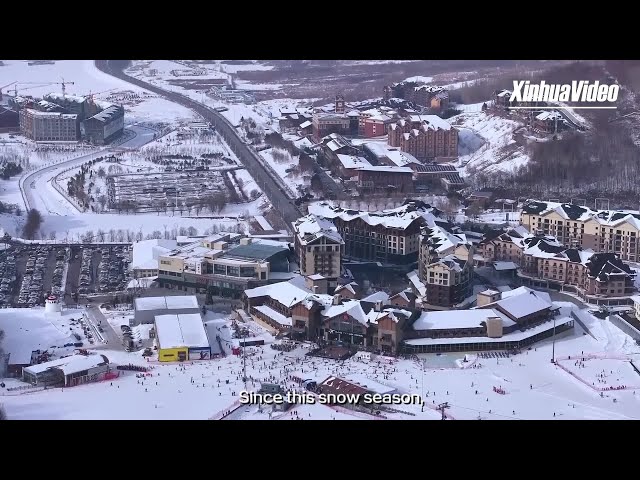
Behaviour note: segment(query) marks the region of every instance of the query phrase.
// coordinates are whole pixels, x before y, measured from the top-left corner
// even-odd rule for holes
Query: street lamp
[[[551,362],[554,363],[555,363],[555,346],[556,326],[556,317],[554,313],[553,325],[553,329],[552,352],[552,357]]]
[[[424,375],[426,367],[426,359],[422,359],[421,365],[422,367],[422,388],[421,386],[422,392],[422,400],[421,411],[424,412],[424,405],[425,401],[424,394]]]

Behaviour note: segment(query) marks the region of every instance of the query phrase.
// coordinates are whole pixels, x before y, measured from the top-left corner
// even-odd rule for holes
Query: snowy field
[[[140,233],[144,238],[156,231],[164,232],[166,228],[170,232],[174,230],[186,229],[193,227],[201,234],[206,234],[216,227],[218,231],[239,229],[244,233],[248,228],[247,222],[237,220],[238,212],[230,213],[230,217],[215,218],[193,218],[177,216],[168,216],[153,214],[103,214],[81,213],[76,211],[74,215],[42,214],[43,222],[40,230],[48,239],[53,231],[58,240],[65,240],[71,242],[79,242],[80,236],[90,231],[96,233],[100,230],[108,233],[111,229],[126,235],[128,231],[134,237]],[[13,236],[20,236],[26,218],[24,214],[18,218],[14,215],[0,214],[0,227]],[[240,204],[241,212],[250,208],[250,204]]]
[[[262,101],[255,104],[230,103],[208,96],[203,92],[210,87],[204,87],[200,89],[187,89],[169,82],[179,79],[186,80],[220,79],[230,82],[237,71],[247,71],[270,70],[275,67],[268,65],[263,65],[257,62],[239,65],[230,65],[215,61],[205,64],[189,64],[194,69],[204,69],[207,73],[201,76],[181,77],[176,77],[169,72],[176,69],[185,70],[185,66],[171,61],[134,61],[134,65],[126,70],[127,74],[153,84],[164,89],[181,93],[212,108],[225,107],[229,109],[221,113],[234,125],[238,125],[242,118],[246,119],[251,118],[260,126],[275,131],[280,131],[277,119],[280,115],[280,108],[309,107],[317,98],[295,100],[291,99],[275,99]],[[283,87],[279,84],[253,84],[244,80],[237,80],[236,89],[252,91],[277,90]]]
[[[291,190],[295,195],[298,190],[298,186],[302,186],[306,187],[310,186],[311,175],[303,173],[299,169],[299,157],[292,157],[286,150],[276,149],[270,149],[259,152],[259,153]],[[287,158],[278,158],[279,154]],[[286,170],[293,170],[288,172]]]
[[[71,320],[77,320],[83,316],[83,310],[68,309],[60,316],[45,316],[43,307],[34,307],[27,309],[0,309],[0,330],[4,331],[4,338],[2,342],[2,348],[5,353],[10,353],[16,361],[17,357],[27,355],[27,363],[32,351],[39,350],[43,351],[47,350],[56,357],[73,353],[74,347],[64,347],[65,344],[79,342],[73,335],[78,334],[87,347],[87,340],[82,328],[75,321],[72,325]]]
[[[467,167],[472,167],[481,171],[489,173],[499,171],[511,171],[526,164],[529,158],[517,144],[513,137],[515,131],[522,127],[522,124],[512,120],[478,111],[474,113],[463,113],[453,117],[448,121],[460,131],[459,138],[460,153],[459,164],[464,167],[462,173],[464,177]]]
[[[382,417],[393,419],[440,419],[440,414],[433,409],[439,403],[448,402],[447,417],[455,419],[640,419],[640,395],[633,390],[614,390],[599,392],[551,362],[552,342],[547,340],[508,358],[486,358],[469,355],[465,369],[447,365],[434,355],[421,355],[423,361],[409,360],[371,361],[352,359],[343,362],[307,357],[308,348],[303,345],[290,352],[278,352],[268,347],[248,347],[247,368],[250,390],[259,388],[259,381],[280,382],[294,387],[291,377],[308,378],[322,381],[330,375],[342,377],[356,376],[359,383],[373,382],[395,388],[398,392],[423,395],[426,405],[396,405],[397,413],[383,412]],[[232,411],[228,419],[269,419],[268,413],[249,406],[240,406],[238,396],[243,387],[241,380],[242,359],[236,356],[179,365],[147,362],[137,353],[101,350],[112,362],[154,366],[152,376],[140,379],[131,371],[112,381],[85,385],[63,390],[55,389],[23,395],[4,395],[1,400],[10,419],[206,419],[224,411]],[[592,335],[585,335],[578,324],[574,331],[560,334],[555,343],[555,355],[565,365],[575,369],[589,382],[604,374],[609,385],[638,386],[640,379],[628,362],[640,356],[640,348],[628,336],[605,320],[599,320],[582,310],[581,315]],[[272,419],[344,419],[371,418],[366,415],[339,407],[333,408],[321,405],[299,405],[286,414],[273,413]],[[575,366],[575,358],[588,355],[603,357],[585,360],[583,369]],[[572,304],[562,303],[563,314],[567,314]],[[22,315],[12,321],[23,323],[28,316]],[[449,353],[447,357],[463,358],[464,354]],[[7,381],[9,387],[17,381]],[[183,408],[186,401],[190,409]]]

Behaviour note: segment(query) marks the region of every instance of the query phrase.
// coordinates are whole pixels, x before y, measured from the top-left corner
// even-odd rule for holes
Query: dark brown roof
[[[369,392],[369,391],[361,386],[357,385],[346,380],[331,376],[322,382],[319,386],[323,394],[353,394],[362,395]]]

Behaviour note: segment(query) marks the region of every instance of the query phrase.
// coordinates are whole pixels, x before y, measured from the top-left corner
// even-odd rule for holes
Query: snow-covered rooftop
[[[186,296],[178,296],[156,297],[142,297],[134,299],[135,310],[141,311],[163,309],[178,309],[199,308],[196,296],[192,295]]]
[[[406,167],[390,166],[384,165],[374,166],[368,165],[370,166],[360,166],[357,170],[364,171],[381,172],[385,172],[391,174],[397,173],[412,174],[413,172],[412,168]]]
[[[375,212],[369,212],[342,208],[326,202],[319,202],[313,203],[308,206],[309,213],[325,217],[330,219],[339,218],[347,222],[359,218],[366,223],[373,226],[382,225],[388,228],[392,228],[405,229],[418,219],[423,219],[429,224],[435,224],[435,217],[433,213],[434,209],[428,205],[417,201],[411,201],[397,208]]]
[[[496,302],[496,306],[513,318],[518,319],[523,318],[529,315],[551,308],[552,304],[547,301],[535,291],[529,291],[528,294],[512,295]]]
[[[422,128],[433,130],[449,130],[453,127],[447,121],[436,115],[412,115],[409,117],[411,122],[420,122]]]
[[[426,285],[421,281],[419,277],[418,270],[414,270],[406,274],[409,280],[420,296],[424,297],[426,294]]]
[[[412,155],[406,152],[402,152],[399,148],[392,147],[380,142],[368,142],[363,144],[363,147],[379,159],[386,158],[395,165],[401,167],[410,164],[420,164],[420,162]]]
[[[552,302],[551,298],[548,292],[533,290],[525,286],[522,286],[512,290],[508,287],[497,287],[497,289],[501,291],[501,299],[504,299],[529,293],[534,292],[537,297],[551,304]]]
[[[366,325],[368,320],[367,315],[362,308],[359,300],[348,300],[339,305],[330,305],[323,310],[322,315],[327,318],[332,318],[341,315],[346,314],[350,316],[360,323]]]
[[[467,239],[465,234],[454,234],[445,230],[441,225],[434,224],[423,228],[421,233],[422,241],[428,241],[429,243],[430,250],[441,255],[443,254],[450,253],[459,245],[470,245],[470,243]]]
[[[282,305],[288,307],[292,307],[304,301],[306,306],[310,306],[313,301],[323,304],[329,304],[334,300],[332,296],[324,294],[315,294],[309,290],[306,286],[304,277],[297,277],[289,281],[271,284],[245,290],[245,295],[250,299],[265,296],[277,301]]]
[[[322,237],[332,240],[341,244],[344,242],[341,236],[338,232],[334,224],[330,221],[321,216],[310,214],[300,218],[293,223],[294,230],[303,246]]]
[[[208,347],[209,343],[201,316],[200,314],[169,314],[155,316],[156,335],[160,346],[162,349],[185,347],[189,348]]]
[[[493,264],[494,269],[498,271],[513,270],[515,270],[519,267],[514,262],[506,261],[494,261]]]
[[[134,243],[133,248],[132,260],[130,268],[135,269],[158,269],[158,259],[160,255],[166,254],[177,247],[177,243],[175,240],[155,239],[150,240],[145,240]]]
[[[381,301],[384,303],[388,302],[389,298],[390,298],[388,294],[386,292],[382,291],[378,291],[371,294],[361,299],[365,302],[369,302],[373,303]]]
[[[285,326],[292,326],[292,318],[284,315],[278,312],[272,308],[266,305],[262,305],[253,307],[258,311],[265,315],[279,324]]]
[[[55,360],[34,365],[25,368],[24,370],[29,373],[36,374],[41,373],[52,368],[58,368],[66,375],[93,368],[104,363],[108,363],[108,359],[104,356],[100,354],[94,354],[90,355],[73,355]]]
[[[516,330],[510,333],[506,333],[502,337],[492,338],[484,336],[482,337],[464,337],[442,338],[422,338],[406,340],[404,342],[408,345],[416,345],[461,344],[490,343],[497,343],[515,341],[520,341],[531,337],[543,332],[548,331],[554,328],[554,322],[550,321],[535,326],[524,331]],[[555,325],[555,329],[573,321],[571,317],[556,318]]]
[[[555,111],[551,111],[547,110],[540,113],[534,117],[538,120],[543,121],[550,121],[554,120],[563,121],[563,117],[559,112]]]
[[[343,168],[348,169],[352,169],[366,167],[371,167],[371,164],[365,159],[367,158],[351,155],[337,154],[338,159],[340,162]]]
[[[524,205],[522,209],[522,213],[527,214],[544,216],[549,213],[555,212],[565,220],[578,221],[594,221],[601,225],[605,225],[610,227],[614,227],[627,222],[636,228],[640,228],[640,212],[636,210],[601,210],[595,211],[587,207],[573,204],[528,200]]]
[[[494,309],[477,309],[473,310],[453,310],[445,311],[425,312],[413,323],[413,330],[439,330],[456,329],[479,328],[482,322],[486,322],[490,318],[500,318],[505,326],[513,325],[513,322],[506,318]]]

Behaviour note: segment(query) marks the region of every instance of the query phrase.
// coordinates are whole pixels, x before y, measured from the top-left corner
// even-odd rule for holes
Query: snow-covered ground
[[[285,150],[277,149],[267,149],[259,153],[291,190],[295,195],[298,190],[298,186],[309,187],[311,175],[303,173],[299,168],[299,157],[291,157],[289,153]],[[281,154],[286,156],[287,160],[274,158],[274,154],[277,155]],[[293,169],[293,171],[287,172],[288,169]]]
[[[205,86],[201,89],[186,89],[181,86],[169,82],[178,79],[218,79],[231,82],[234,73],[241,71],[272,70],[274,66],[260,64],[259,62],[237,65],[226,64],[215,61],[205,64],[200,64],[196,67],[206,70],[206,74],[202,76],[180,77],[173,76],[170,72],[175,69],[184,70],[186,66],[169,61],[134,61],[133,66],[128,69],[126,73],[167,90],[178,92],[213,108],[225,107],[229,109],[221,113],[234,125],[238,125],[241,119],[252,118],[258,125],[279,132],[278,118],[280,114],[280,108],[293,108],[311,105],[316,99],[275,99],[263,101],[254,104],[228,103],[212,97],[203,93],[210,88]],[[236,88],[242,90],[279,90],[283,85],[278,84],[265,84],[251,83],[245,80],[236,80]]]
[[[140,233],[145,237],[156,231],[164,232],[166,227],[169,232],[183,228],[195,227],[199,234],[204,234],[215,226],[220,230],[225,230],[239,228],[244,232],[248,227],[245,221],[238,221],[237,217],[238,213],[232,214],[228,217],[211,219],[203,218],[193,218],[167,215],[145,214],[103,214],[81,213],[77,212],[66,215],[50,214],[42,213],[43,221],[41,230],[48,239],[51,233],[55,233],[57,239],[77,242],[83,234],[89,231],[96,233],[99,229],[105,232],[112,230],[124,232],[125,236],[128,231],[135,236]],[[13,236],[20,236],[26,219],[25,214],[19,217],[7,214],[0,214],[0,227]],[[240,204],[241,212],[249,208],[249,204]]]
[[[0,331],[4,331],[4,338],[2,342],[2,348],[4,352],[13,355],[13,361],[17,361],[20,356],[30,356],[31,352],[36,350],[47,351],[56,357],[73,353],[74,347],[64,347],[65,344],[79,342],[73,335],[78,334],[83,343],[88,346],[87,340],[83,330],[77,322],[70,323],[83,317],[83,309],[73,309],[65,310],[61,316],[46,316],[42,307],[35,307],[27,309],[0,309]]]
[[[499,171],[511,171],[526,164],[530,159],[522,147],[517,145],[514,136],[514,132],[522,127],[521,123],[485,112],[479,111],[460,114],[449,119],[450,123],[459,129],[459,141],[460,151],[459,164],[463,167],[462,172],[464,177],[467,168],[472,167],[480,171],[488,173]]]
[[[640,393],[630,389],[598,391],[583,381],[599,384],[595,379],[604,379],[608,385],[640,386],[640,379],[628,362],[640,356],[640,348],[624,333],[606,320],[599,320],[583,310],[580,315],[594,337],[585,334],[577,323],[574,332],[561,333],[555,341],[555,354],[563,366],[576,370],[583,380],[552,364],[552,340],[547,340],[508,358],[467,357],[473,365],[458,369],[459,362],[442,362],[437,355],[421,355],[423,361],[397,360],[386,362],[351,359],[343,362],[307,357],[308,348],[302,347],[281,354],[268,346],[248,348],[247,363],[248,389],[258,389],[260,381],[293,383],[285,380],[290,375],[321,380],[330,376],[346,377],[356,375],[364,382],[371,381],[397,389],[398,393],[423,395],[426,405],[396,405],[397,413],[382,412],[384,417],[392,419],[438,419],[441,415],[433,409],[438,404],[448,402],[447,416],[454,419],[640,419]],[[209,361],[177,364],[148,363],[137,353],[101,350],[112,362],[153,366],[152,376],[140,379],[133,372],[125,373],[113,381],[84,385],[64,390],[56,389],[22,395],[6,394],[1,398],[10,419],[204,419],[213,417],[217,412],[239,408],[239,394],[242,389],[242,358],[232,355]],[[272,419],[353,419],[367,416],[349,410],[318,405],[299,405],[286,414],[273,413]],[[268,419],[268,412],[259,413],[255,407],[242,406],[228,418]],[[34,315],[25,311],[10,321],[21,325]],[[571,304],[561,303],[563,316],[571,310]],[[578,367],[574,361],[585,356],[584,367]],[[448,353],[455,360],[463,358],[465,354]],[[7,386],[17,385],[18,381],[7,381]],[[494,392],[494,387],[502,390],[504,394]],[[0,318],[8,315],[0,310]]]

